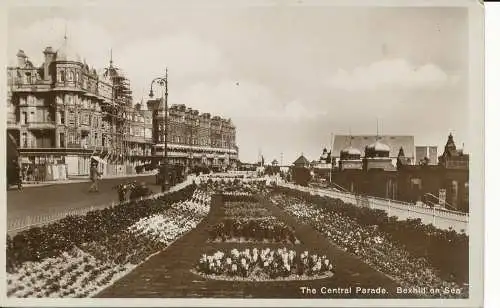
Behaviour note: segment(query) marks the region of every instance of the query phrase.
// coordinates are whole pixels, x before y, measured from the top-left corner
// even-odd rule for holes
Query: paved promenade
[[[62,184],[45,186],[25,187],[22,191],[12,190],[7,191],[7,220],[9,221],[21,219],[29,216],[33,217],[39,215],[48,215],[69,210],[73,210],[102,205],[118,201],[117,191],[113,187],[121,183],[132,181],[145,182],[152,191],[157,192],[161,192],[161,187],[155,184],[155,175],[149,175],[141,177],[113,178],[104,179],[99,182],[99,193],[89,193],[90,181],[81,179],[79,181]]]

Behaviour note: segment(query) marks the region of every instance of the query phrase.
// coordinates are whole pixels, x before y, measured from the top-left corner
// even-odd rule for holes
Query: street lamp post
[[[168,86],[168,70],[166,67],[165,72],[165,77],[159,77],[152,80],[151,85],[149,96],[152,98],[154,97],[153,88],[153,84],[155,83],[165,87],[165,102],[164,125],[164,176],[162,186],[162,191],[165,191],[168,186],[168,147],[167,149],[168,143]]]
[[[329,178],[330,186],[332,186],[332,181],[333,165],[334,161],[333,160],[333,154],[334,138],[333,131],[331,134],[331,140],[330,157],[330,167]]]

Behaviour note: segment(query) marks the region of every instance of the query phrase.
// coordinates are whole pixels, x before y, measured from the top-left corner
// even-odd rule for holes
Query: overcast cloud
[[[43,61],[42,51],[47,46],[60,48],[66,26],[70,43],[86,62],[98,70],[107,65],[112,47],[114,64],[122,68],[130,78],[136,101],[146,100],[151,79],[164,75],[166,65],[169,70],[169,103],[180,103],[231,119],[237,127],[237,142],[240,147],[240,158],[245,161],[256,161],[259,147],[268,162],[284,153],[284,163],[291,162],[302,152],[310,159],[317,159],[322,148],[329,146],[331,133],[375,134],[378,117],[382,134],[414,135],[417,145],[437,145],[442,148],[450,131],[456,134],[457,144],[467,143],[468,77],[468,39],[467,10],[455,8],[376,8],[316,7],[178,8],[165,6],[131,7],[32,8],[13,9],[9,14],[8,47],[10,63],[14,63],[17,50],[22,48],[37,66]],[[162,94],[161,89],[155,89],[158,96]]]

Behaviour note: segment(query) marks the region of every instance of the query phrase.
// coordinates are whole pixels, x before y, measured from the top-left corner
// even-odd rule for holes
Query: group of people
[[[21,166],[17,159],[13,159],[9,167],[9,178],[8,185],[16,185],[18,190],[23,190],[23,183],[30,181],[35,182],[39,182],[43,181],[45,177],[44,173],[45,169],[36,165],[32,166],[29,165]]]
[[[128,200],[133,200],[148,196],[153,193],[147,186],[145,182],[142,182],[139,184],[135,181],[132,182],[124,183],[120,184],[115,187],[117,189],[119,202],[124,202]]]

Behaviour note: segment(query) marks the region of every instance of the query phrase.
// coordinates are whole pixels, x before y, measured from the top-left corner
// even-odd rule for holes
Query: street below
[[[11,190],[7,191],[7,217],[8,223],[28,216],[32,217],[40,215],[46,215],[73,210],[88,208],[94,206],[100,206],[114,202],[118,202],[118,195],[117,191],[114,187],[119,184],[134,181],[138,183],[144,182],[152,191],[156,193],[161,191],[161,186],[155,184],[155,175],[150,176],[122,178],[106,179],[99,181],[99,192],[95,193],[88,192],[90,185],[90,181],[86,182],[64,184],[36,187],[28,187],[23,189],[23,191]]]

